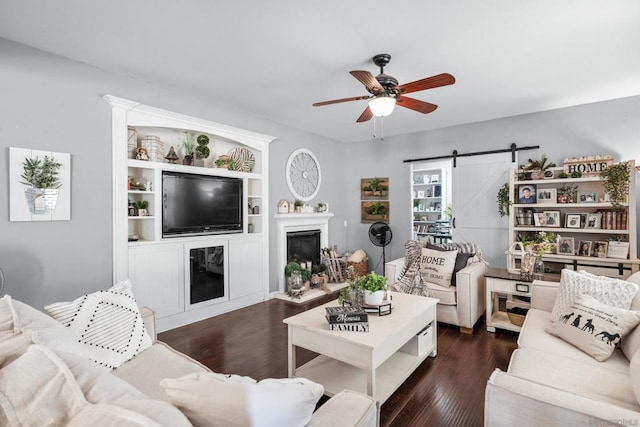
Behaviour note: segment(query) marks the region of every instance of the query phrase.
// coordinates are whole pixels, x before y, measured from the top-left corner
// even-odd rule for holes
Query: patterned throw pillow
[[[572,304],[578,296],[586,294],[592,296],[602,303],[618,308],[629,309],[634,296],[638,293],[639,288],[636,284],[612,278],[603,279],[578,273],[568,269],[563,269],[561,273],[561,277],[559,289],[551,316],[552,321],[559,320],[561,316]]]
[[[69,329],[70,334],[83,346],[86,355],[89,359],[110,370],[118,367],[152,345],[152,341],[147,332],[131,289],[130,281],[126,280],[105,291],[101,291],[86,295],[71,302],[61,302],[52,304],[45,307],[50,316],[57,320]]]
[[[455,266],[457,255],[457,251],[441,251],[425,248],[423,248],[421,253],[420,266],[420,274],[424,281],[447,287],[451,286],[451,281]]]
[[[581,295],[573,301],[571,305],[560,312],[560,320],[555,321],[545,330],[551,334],[559,337],[580,349],[597,360],[602,362],[611,356],[616,346],[625,335],[640,323],[640,312],[612,307],[600,302],[590,295]]]

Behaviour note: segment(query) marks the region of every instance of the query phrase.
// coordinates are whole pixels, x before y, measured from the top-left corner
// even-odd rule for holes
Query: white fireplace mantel
[[[287,261],[287,232],[293,232],[315,230],[320,230],[320,244],[321,248],[329,246],[329,234],[328,230],[329,220],[335,215],[332,213],[294,213],[290,214],[279,214],[273,215],[276,221],[278,245],[277,254],[277,264],[279,273],[279,292],[287,291],[284,276],[284,271]]]

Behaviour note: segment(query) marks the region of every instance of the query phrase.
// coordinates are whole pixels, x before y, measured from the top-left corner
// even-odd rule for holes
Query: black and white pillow
[[[152,345],[152,341],[145,327],[131,288],[131,284],[128,279],[106,290],[89,294],[70,302],[61,302],[52,304],[45,307],[49,315],[67,327],[70,333],[78,343],[82,345],[85,355],[91,360],[108,369],[115,369],[139,353]]]

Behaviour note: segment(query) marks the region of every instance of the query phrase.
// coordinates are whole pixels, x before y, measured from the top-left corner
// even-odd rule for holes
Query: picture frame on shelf
[[[574,215],[580,215],[580,224],[581,224],[580,228],[584,228],[584,225],[585,227],[587,221],[588,213],[584,212],[585,213],[574,213]]]
[[[537,227],[545,227],[547,218],[545,214],[542,212],[535,212],[533,213],[534,219],[534,225]]]
[[[423,190],[419,190],[417,193],[417,198],[419,198],[420,199],[425,197],[425,192]]]
[[[543,211],[543,213],[546,218],[546,222],[545,226],[548,227],[561,227],[560,218],[560,211]]]
[[[574,245],[575,245],[573,237],[563,237],[558,241],[557,250],[557,254],[568,255],[573,255],[575,254],[574,249]]]
[[[437,175],[431,175],[430,179],[430,183],[439,183],[439,176]]]
[[[598,202],[597,192],[589,192],[579,191],[577,194],[577,202],[580,203],[593,203]]]
[[[577,255],[582,256],[589,256],[591,255],[592,245],[593,241],[580,240],[578,246],[578,251]]]
[[[520,185],[518,188],[518,203],[523,204],[536,204],[536,186],[529,184],[527,185]]]
[[[595,241],[593,245],[593,249],[592,254],[594,257],[605,258],[607,255],[608,246],[608,242],[604,241]]]
[[[553,188],[546,188],[542,189],[537,189],[536,193],[537,203],[556,203],[557,197],[557,189]]]
[[[607,258],[623,259],[627,259],[629,252],[630,245],[629,242],[615,241],[608,241]]]
[[[596,212],[598,213],[588,213],[587,215],[586,222],[584,228],[587,229],[600,229],[601,227],[602,213],[600,212]]]
[[[581,228],[582,226],[581,214],[567,214],[565,220],[565,228]]]

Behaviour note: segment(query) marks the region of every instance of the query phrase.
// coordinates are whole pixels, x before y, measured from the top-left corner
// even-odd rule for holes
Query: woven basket
[[[521,327],[524,323],[525,317],[524,315],[515,314],[510,312],[507,312],[508,318],[510,322],[514,325],[519,326]]]
[[[353,266],[355,276],[358,277],[367,275],[368,271],[368,258],[366,258],[361,261],[357,263],[353,262],[347,262],[347,267],[349,267]]]

